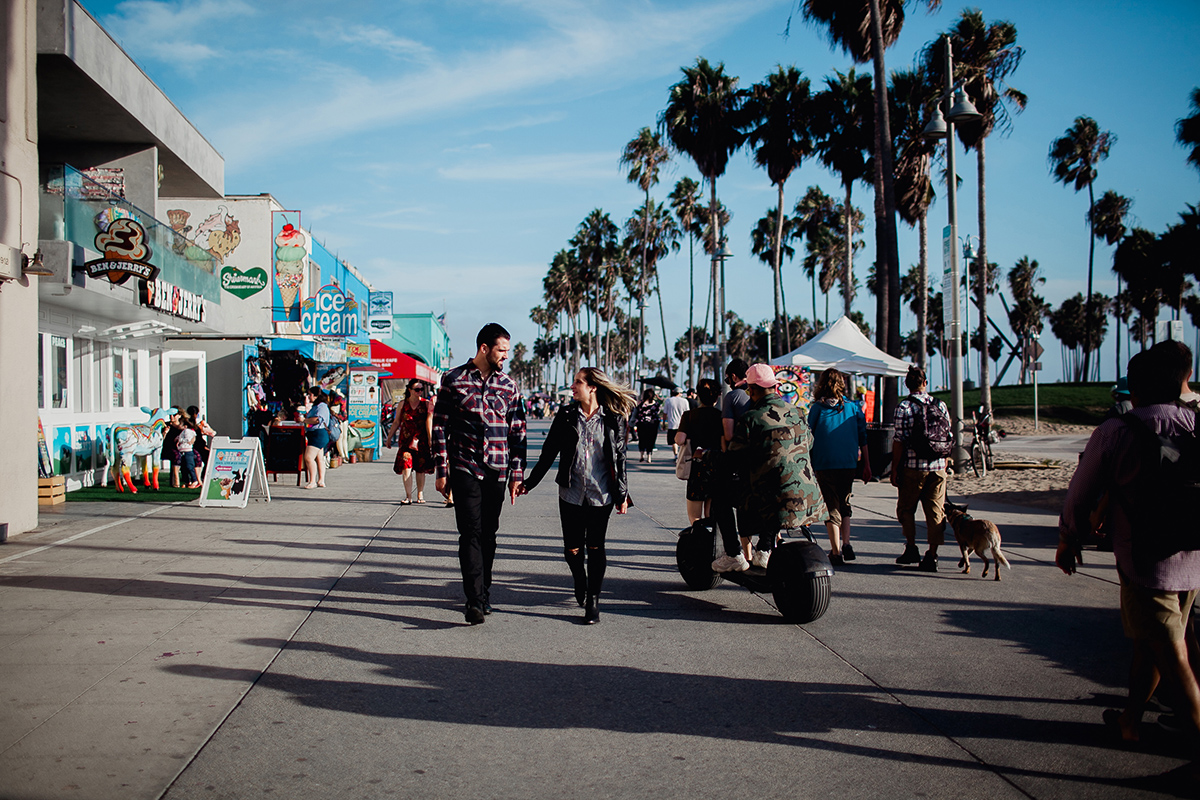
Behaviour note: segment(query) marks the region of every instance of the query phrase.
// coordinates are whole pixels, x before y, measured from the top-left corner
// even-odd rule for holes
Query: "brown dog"
[[[985,564],[982,576],[986,579],[990,565],[985,553],[989,548],[996,563],[994,580],[1001,580],[999,569],[1000,564],[1011,570],[1011,565],[1001,551],[1001,537],[997,526],[990,521],[973,519],[968,513],[966,505],[957,505],[946,501],[945,506],[946,517],[953,529],[962,554],[959,564],[964,575],[970,573],[969,555],[973,552],[978,554]]]

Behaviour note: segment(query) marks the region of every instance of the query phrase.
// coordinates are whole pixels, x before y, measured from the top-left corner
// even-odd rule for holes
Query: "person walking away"
[[[678,446],[675,441],[677,432],[680,426],[680,420],[685,412],[689,410],[689,403],[682,395],[682,391],[678,386],[671,389],[671,396],[664,402],[664,423],[667,430],[667,439],[672,449],[673,457],[678,457]]]
[[[413,501],[413,488],[415,483],[417,504],[425,504],[424,489],[427,474],[431,474],[434,470],[431,448],[432,432],[432,413],[425,395],[426,387],[423,381],[413,378],[407,385],[403,401],[394,411],[393,424],[386,437],[389,448],[394,437],[399,433],[399,448],[393,469],[397,474],[401,475],[406,496],[401,505],[410,505]]]
[[[732,492],[737,481],[727,458],[719,458],[717,463],[712,484],[712,515],[721,534],[724,548],[731,561],[717,560],[730,566],[730,570],[742,571],[749,569],[752,556],[749,537],[739,537],[738,527]],[[750,407],[751,401],[744,387],[748,365],[743,359],[735,358],[726,366],[725,381],[730,390],[722,400],[723,449],[727,450],[734,434],[735,424]]]
[[[574,402],[562,407],[553,420],[539,458],[521,489],[521,494],[527,493],[537,486],[558,457],[559,469],[555,480],[559,487],[559,506],[565,557],[573,577],[576,602],[585,610],[583,622],[591,625],[599,621],[598,602],[606,569],[605,536],[612,512],[626,514],[629,504],[626,464],[627,417],[636,404],[636,393],[616,384],[602,370],[586,366],[577,373],[571,388]]]
[[[330,423],[330,412],[324,391],[317,387],[309,387],[305,392],[309,405],[304,421],[306,428],[306,446],[304,454],[306,481],[301,489],[325,488],[325,474],[326,470],[325,451],[330,443],[329,427]]]
[[[691,471],[686,484],[686,500],[689,523],[711,516],[713,469],[722,452],[723,430],[721,411],[715,406],[720,397],[720,386],[713,379],[702,379],[698,384],[698,407],[684,413],[679,424],[679,430],[675,436],[675,443],[679,446],[690,444],[692,451]]]
[[[1081,561],[1081,544],[1097,517],[1112,539],[1120,586],[1121,617],[1126,636],[1134,642],[1128,697],[1123,710],[1107,709],[1102,716],[1112,734],[1127,742],[1139,741],[1141,717],[1161,677],[1177,691],[1177,714],[1185,719],[1193,737],[1200,728],[1200,690],[1195,673],[1198,666],[1195,650],[1189,653],[1187,633],[1200,579],[1200,550],[1190,549],[1197,546],[1196,506],[1200,501],[1200,470],[1195,411],[1178,402],[1181,386],[1190,368],[1190,356],[1182,366],[1161,343],[1131,358],[1127,372],[1134,409],[1123,417],[1106,420],[1092,432],[1069,486],[1060,518],[1056,565],[1069,576]],[[1178,796],[1195,796],[1200,787],[1200,761],[1195,760],[1170,774],[1187,790]],[[1163,458],[1168,449],[1174,451],[1175,461]]]
[[[826,519],[827,513],[811,462],[812,436],[799,408],[785,401],[777,392],[778,382],[771,367],[765,363],[750,366],[746,375],[746,389],[752,405],[737,422],[729,451],[745,481],[746,490],[739,504],[739,521],[742,533],[747,536],[758,535],[758,542],[751,560],[753,566],[766,568],[781,531],[799,528]],[[731,559],[726,554],[713,563],[714,571],[729,571]]]
[[[639,461],[651,463],[659,428],[662,409],[654,389],[646,388],[643,393],[642,398],[636,409],[636,420],[637,438],[640,454]]]
[[[194,421],[189,413],[185,411],[180,413],[179,418],[182,424],[175,442],[175,448],[179,456],[179,461],[181,472],[181,488],[191,489],[200,488],[200,483],[197,479],[195,468],[196,465],[194,447],[197,437]]]
[[[448,501],[453,490],[456,524],[459,534],[458,552],[466,602],[465,619],[470,625],[480,624],[491,611],[490,592],[499,523],[506,481],[513,504],[523,481],[526,458],[526,422],[516,385],[502,370],[510,350],[510,333],[498,323],[488,323],[477,334],[477,353],[469,362],[446,373],[434,409],[432,444],[436,473],[435,487]]]
[[[826,526],[831,545],[830,561],[836,566],[856,558],[850,539],[852,507],[850,501],[860,460],[866,467],[864,482],[870,479],[865,417],[862,406],[845,398],[846,385],[844,376],[835,368],[828,368],[819,375],[807,419],[813,438],[812,463],[829,516]]]
[[[905,383],[911,394],[899,403],[894,414],[895,431],[892,449],[891,484],[898,488],[897,515],[906,543],[905,552],[895,561],[899,565],[918,564],[921,571],[937,572],[937,548],[943,543],[946,520],[944,510],[947,476],[947,457],[952,446],[949,412],[945,404],[928,394],[926,372],[917,365],[909,368]],[[918,502],[925,509],[928,549],[923,559],[915,543],[915,513]]]

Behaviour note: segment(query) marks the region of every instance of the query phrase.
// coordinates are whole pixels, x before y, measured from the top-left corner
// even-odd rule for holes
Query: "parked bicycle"
[[[973,471],[977,477],[984,477],[988,471],[994,468],[993,452],[990,445],[998,440],[997,434],[991,429],[992,415],[984,412],[983,405],[971,412],[974,423],[974,436],[970,449],[970,460]]]

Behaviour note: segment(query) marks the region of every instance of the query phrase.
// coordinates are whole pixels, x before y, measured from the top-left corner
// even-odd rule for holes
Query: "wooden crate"
[[[38,501],[39,505],[57,505],[65,502],[65,477],[61,476],[55,476],[48,478],[39,478],[38,487]]]

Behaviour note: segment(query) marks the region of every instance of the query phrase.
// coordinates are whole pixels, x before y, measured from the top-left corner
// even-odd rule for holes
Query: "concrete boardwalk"
[[[669,463],[633,463],[631,486],[638,507],[609,527],[609,569],[599,626],[581,626],[562,555],[555,487],[549,482],[504,511],[493,598],[497,610],[482,626],[464,626],[452,513],[436,503],[406,507],[389,463],[360,464],[329,472],[328,490],[304,492],[283,481],[272,485],[273,502],[237,509],[69,503],[43,515],[43,527],[0,548],[0,792],[2,798],[357,798],[795,797],[1088,798],[1163,797],[1138,779],[1179,766],[1188,754],[1164,735],[1148,732],[1144,748],[1130,752],[1111,743],[1099,721],[1102,709],[1121,703],[1129,649],[1120,631],[1112,556],[1090,552],[1083,573],[1068,580],[1052,564],[1055,515],[1010,506],[976,509],[1000,524],[1013,568],[1000,583],[956,573],[956,549],[946,548],[937,575],[893,566],[901,546],[890,485],[859,488],[854,530],[858,561],[838,571],[829,613],[804,628],[785,623],[766,598],[727,583],[709,592],[688,592],[674,567],[675,532],[686,524],[681,489]]]

